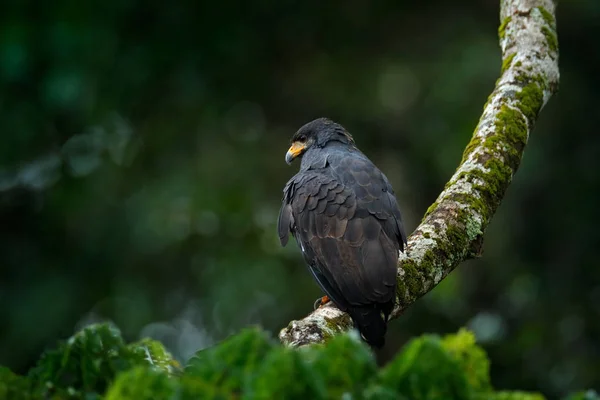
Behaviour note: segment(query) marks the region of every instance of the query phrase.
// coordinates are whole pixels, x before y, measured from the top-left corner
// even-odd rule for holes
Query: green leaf
[[[488,392],[492,390],[489,373],[489,361],[484,350],[476,345],[476,340],[473,333],[463,328],[457,334],[444,336],[441,343],[443,347],[458,363],[460,367],[464,372],[469,384],[473,390],[481,392]]]
[[[160,342],[147,338],[145,338],[137,342],[127,345],[128,348],[136,359],[141,359],[148,363],[151,366],[160,369],[170,374],[181,373],[181,366],[165,348]]]
[[[180,400],[230,400],[239,399],[239,395],[228,390],[218,386],[215,382],[208,382],[197,376],[191,376],[183,375],[180,380],[182,391]]]
[[[108,400],[160,400],[179,399],[177,396],[179,384],[177,380],[171,379],[168,373],[161,369],[143,366],[139,366],[128,371],[121,373],[107,391],[105,399]]]
[[[57,349],[47,351],[42,356],[37,365],[30,373],[31,380],[37,385],[40,395],[49,396],[57,389],[67,389],[71,391],[78,391],[103,393],[109,383],[117,373],[130,367],[131,363],[130,353],[125,346],[118,329],[112,325],[103,324],[89,326],[77,333],[66,342],[60,344]]]
[[[388,387],[412,400],[470,400],[471,391],[466,377],[457,361],[445,350],[437,336],[427,335],[411,341],[397,358],[380,371],[379,382],[382,386]]]
[[[410,400],[405,397],[396,393],[393,389],[385,387],[378,385],[371,385],[364,390],[361,397],[356,397],[365,400]]]
[[[243,399],[281,399],[292,400],[311,399],[315,400],[327,398],[325,386],[317,373],[309,368],[298,350],[284,347],[277,347],[266,356],[253,379],[249,381],[248,389],[244,393]]]
[[[0,367],[0,400],[27,400],[31,399],[30,392],[30,381],[26,378],[15,374],[7,368],[3,367]]]
[[[328,398],[340,398],[346,393],[358,395],[363,389],[365,384],[376,374],[377,366],[372,353],[364,342],[363,343],[355,332],[337,336],[328,341],[326,345],[310,348],[304,355],[305,359],[309,360],[311,367],[324,383],[328,394]]]
[[[36,395],[47,397],[65,391],[67,395],[76,398],[86,395],[102,394],[118,373],[132,368],[136,366],[146,366],[151,365],[166,371],[171,371],[173,362],[170,354],[166,352],[160,343],[148,339],[129,346],[125,345],[118,328],[111,324],[97,324],[86,327],[65,342],[59,344],[58,348],[45,352],[29,375],[35,387]]]
[[[231,393],[240,393],[249,379],[256,371],[273,344],[264,331],[257,328],[249,328],[239,333],[210,348],[199,351],[189,362],[185,369],[185,374],[196,377],[207,383]]]

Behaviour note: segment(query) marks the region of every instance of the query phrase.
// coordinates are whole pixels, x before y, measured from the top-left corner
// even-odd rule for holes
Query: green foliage
[[[399,394],[391,388],[384,387],[379,385],[371,385],[365,389],[361,397],[367,400],[410,400],[404,396]]]
[[[320,346],[310,349],[314,358],[311,362],[311,366],[313,370],[319,377],[324,382],[328,398],[341,398],[344,393],[359,394],[365,382],[367,382],[377,373],[377,367],[373,355],[369,350],[360,340],[357,334],[340,335],[332,339],[324,346]],[[307,351],[307,356],[311,356]]]
[[[465,330],[441,338],[434,335],[425,335],[409,342],[398,356],[386,366],[378,370],[372,353],[354,332],[332,338],[327,344],[298,350],[274,344],[265,332],[257,328],[246,329],[215,346],[199,351],[182,371],[160,343],[148,338],[126,346],[115,326],[103,324],[87,327],[56,348],[43,354],[36,367],[31,370],[28,377],[17,376],[5,368],[0,368],[0,400],[52,399],[57,400],[172,400],[295,399],[436,400],[545,400],[541,394],[518,392],[494,392],[489,377],[489,362],[483,349],[476,345],[474,334]],[[573,394],[565,400],[592,400],[600,398],[593,391]]]
[[[476,340],[473,333],[462,328],[456,335],[449,335],[443,338],[441,342],[442,346],[459,364],[465,374],[470,387],[477,391],[484,392],[491,390],[491,384],[489,374],[489,362],[485,353],[482,348],[476,345]]]
[[[389,387],[413,400],[438,399],[469,399],[471,394],[465,374],[460,368],[459,364],[450,353],[445,350],[438,337],[427,335],[410,342],[398,357],[381,371],[379,381],[384,386]]]
[[[281,398],[292,399],[321,399],[325,398],[325,388],[322,381],[315,371],[310,369],[308,365],[302,357],[301,353],[293,349],[282,347],[278,347],[269,353],[258,370],[254,379],[250,380],[248,389],[244,397],[250,399],[277,399]]]
[[[51,394],[57,389],[70,389],[102,393],[117,372],[126,370],[131,366],[127,349],[117,328],[109,325],[85,328],[56,349],[44,353],[37,365],[30,373],[31,379],[38,384],[37,389],[39,394],[46,396]]]
[[[475,396],[473,400],[544,400],[544,396],[536,393],[529,393],[517,391],[512,392],[500,391],[501,392],[483,394]]]
[[[119,375],[106,394],[106,400],[140,400],[169,399],[173,398],[178,389],[178,382],[170,379],[168,374],[164,370],[139,366],[134,368]]]
[[[597,392],[593,390],[589,390],[589,391],[580,392],[572,394],[569,396],[564,399],[566,400],[600,400],[600,396]]]
[[[0,400],[27,400],[31,398],[29,394],[30,390],[30,384],[27,378],[16,375],[11,371],[4,367],[0,367]]]
[[[232,336],[217,346],[200,351],[192,358],[186,368],[185,373],[203,381],[209,386],[218,387],[228,392],[236,393],[241,391],[247,384],[247,380],[263,361],[265,357],[273,346],[266,334],[258,329],[245,329],[237,335]]]
[[[513,17],[506,17],[501,23],[498,29],[498,35],[501,40],[502,40],[505,38],[506,34],[506,29],[507,25],[511,22],[512,18]]]
[[[238,399],[239,397],[236,393],[227,390],[210,382],[207,382],[200,378],[194,376],[182,375],[179,382],[181,387],[180,398],[182,400],[229,400]]]
[[[58,348],[45,352],[35,367],[30,371],[29,376],[33,383],[35,395],[45,397],[57,395],[76,398],[85,394],[89,398],[94,394],[103,393],[119,372],[127,371],[137,365],[147,365],[170,372],[172,368],[170,355],[166,352],[160,343],[149,341],[144,341],[128,346],[124,342],[119,331],[115,326],[106,324],[88,326],[63,343],[59,344]]]
[[[180,369],[180,365],[172,356],[164,347],[160,342],[147,338],[146,338],[127,346],[136,360],[142,359],[146,361],[151,365],[159,369],[169,373],[177,373]]]
[[[274,331],[303,314],[321,292],[304,267],[301,253],[293,243],[282,249],[275,234],[282,187],[299,166],[286,167],[283,157],[292,133],[311,118],[326,115],[343,123],[354,136],[360,149],[380,167],[394,186],[408,232],[414,230],[420,217],[453,173],[499,73],[500,53],[495,26],[502,22],[507,38],[518,26],[497,17],[498,1],[383,1],[316,2],[150,1],[131,0],[81,1],[61,0],[40,2],[4,0],[0,11],[0,189],[1,253],[0,363],[22,372],[36,363],[41,348],[64,336],[67,328],[91,315],[113,320],[130,339],[144,331],[173,344],[172,353],[186,357],[202,346],[177,337],[190,322],[204,335],[197,343],[211,343],[253,322]],[[450,274],[453,289],[437,288],[418,302],[418,312],[405,313],[401,323],[390,324],[390,338],[406,331],[452,332],[481,312],[483,298],[502,326],[489,341],[490,358],[504,367],[494,370],[499,383],[511,388],[539,388],[554,399],[574,388],[600,387],[600,330],[597,256],[600,135],[593,135],[600,90],[598,44],[600,1],[561,1],[556,21],[541,9],[531,14],[566,46],[559,59],[564,88],[542,110],[521,165],[497,214],[486,231],[485,256]],[[405,302],[412,301],[420,281],[413,264],[398,294]]]

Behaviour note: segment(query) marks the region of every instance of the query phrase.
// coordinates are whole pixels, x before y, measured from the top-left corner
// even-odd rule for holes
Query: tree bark
[[[484,108],[483,113],[456,171],[433,205],[429,207],[421,223],[409,238],[406,252],[400,255],[398,263],[397,302],[391,318],[397,318],[403,310],[432,289],[460,263],[481,253],[484,232],[497,209],[520,163],[524,148],[540,111],[558,88],[559,79],[557,38],[554,0],[500,0],[500,15],[499,40],[502,51],[502,66],[501,75]],[[353,325],[349,316],[330,304],[316,310],[302,320],[292,321],[278,336],[284,344],[295,347],[322,342],[332,336],[351,329]]]

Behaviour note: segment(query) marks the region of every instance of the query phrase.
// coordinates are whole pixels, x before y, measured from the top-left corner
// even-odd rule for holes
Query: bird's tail
[[[385,342],[385,336],[387,329],[387,322],[390,314],[393,307],[393,303],[385,304],[375,304],[366,306],[350,308],[348,311],[361,335],[366,342],[373,347],[380,348],[384,346]]]

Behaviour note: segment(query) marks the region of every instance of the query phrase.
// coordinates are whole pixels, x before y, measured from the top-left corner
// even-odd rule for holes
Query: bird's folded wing
[[[311,170],[300,173],[290,180],[284,191],[284,200],[279,219],[279,235],[282,243],[286,243],[289,230],[293,232],[309,265],[314,269],[313,273],[324,290],[334,298],[341,295],[347,306],[390,301],[394,291],[400,232],[395,210],[397,206],[392,194],[382,188],[385,184],[380,175],[368,178],[359,170],[358,174],[353,174],[356,165],[346,170],[347,177],[331,177]],[[388,195],[392,196],[393,202],[388,199]]]

